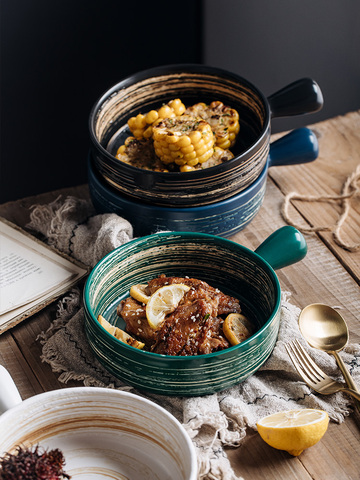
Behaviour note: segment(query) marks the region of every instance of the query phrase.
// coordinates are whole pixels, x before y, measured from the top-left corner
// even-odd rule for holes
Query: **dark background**
[[[86,159],[89,146],[87,121],[91,107],[104,91],[127,75],[150,67],[172,63],[202,63],[230,70],[250,80],[268,96],[292,81],[309,75],[319,83],[324,96],[324,108],[320,113],[288,119],[274,119],[271,126],[274,132],[312,123],[360,108],[360,2],[356,0],[304,0],[300,2],[256,0],[251,2],[235,0],[183,0],[175,3],[159,0],[155,2],[123,2],[119,0],[1,0],[1,98],[0,203],[59,188],[86,183]]]

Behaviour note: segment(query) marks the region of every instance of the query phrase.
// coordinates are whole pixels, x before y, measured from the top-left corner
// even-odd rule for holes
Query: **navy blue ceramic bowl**
[[[294,131],[271,144],[270,153],[267,163],[260,174],[254,182],[244,190],[236,195],[225,200],[198,207],[166,207],[139,201],[122,194],[106,182],[97,170],[93,160],[90,155],[88,167],[89,187],[92,201],[98,213],[116,213],[125,218],[132,224],[135,236],[141,236],[162,231],[178,231],[199,232],[228,237],[243,229],[257,214],[262,204],[265,192],[268,168],[277,165],[287,165],[312,161],[316,159],[318,154],[318,144],[315,134],[307,128],[302,128]]]
[[[273,117],[295,115],[317,111],[322,107],[323,101],[319,86],[313,80],[306,78],[297,81],[266,98],[261,91],[244,78],[224,70],[202,65],[169,65],[143,71],[126,78],[112,87],[99,98],[92,109],[89,120],[90,143],[94,166],[106,182],[120,193],[135,200],[163,206],[190,207],[206,205],[222,201],[234,196],[252,184],[265,168],[268,157],[270,138],[270,122]],[[129,134],[126,120],[139,113],[144,113],[176,98],[180,98],[186,106],[201,102],[209,103],[214,100],[219,100],[237,110],[240,117],[240,131],[235,145],[232,149],[234,158],[220,165],[191,172],[156,172],[134,167],[116,159],[115,154],[118,148]]]

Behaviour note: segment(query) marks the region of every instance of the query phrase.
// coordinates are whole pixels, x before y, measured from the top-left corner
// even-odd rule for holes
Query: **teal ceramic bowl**
[[[94,267],[87,280],[84,291],[85,328],[89,343],[97,358],[106,369],[117,378],[138,389],[164,395],[193,396],[207,395],[227,388],[246,379],[260,368],[270,355],[276,342],[280,322],[281,290],[275,270],[301,260],[306,254],[307,248],[305,240],[299,231],[287,225],[276,231],[257,248],[255,252],[230,240],[208,234],[184,232],[174,232],[158,233],[134,240],[116,249],[106,256]],[[255,324],[255,333],[248,339],[240,344],[221,351],[205,355],[176,357],[139,350],[119,341],[105,330],[97,320],[99,313],[112,324],[124,329],[121,317],[117,317],[116,308],[122,298],[127,298],[131,285],[146,282],[162,273],[175,276],[187,276],[200,279],[239,299],[245,313]]]

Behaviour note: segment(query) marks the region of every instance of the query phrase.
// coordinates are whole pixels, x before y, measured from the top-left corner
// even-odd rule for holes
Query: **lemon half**
[[[186,292],[190,291],[190,287],[184,284],[172,284],[161,287],[152,294],[146,305],[146,314],[148,322],[151,328],[155,330],[163,323],[166,315],[171,313],[176,309]]]
[[[298,456],[306,449],[316,444],[324,435],[328,427],[329,419],[328,415],[325,411],[313,409],[299,409],[287,411],[279,412],[265,417],[257,422],[258,432],[264,441],[274,448],[286,451],[294,456]]]

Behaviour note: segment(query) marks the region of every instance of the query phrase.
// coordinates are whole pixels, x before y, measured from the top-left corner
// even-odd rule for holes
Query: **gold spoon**
[[[358,392],[360,391],[351,376],[338,352],[346,346],[349,337],[348,328],[343,318],[336,310],[329,306],[321,304],[311,304],[304,308],[301,313],[299,319],[299,327],[302,334],[308,343],[313,347],[324,351],[334,356],[338,366],[342,373],[348,386]],[[360,408],[360,405],[357,401],[357,407]]]

